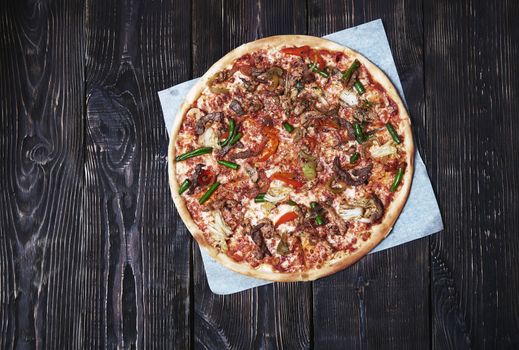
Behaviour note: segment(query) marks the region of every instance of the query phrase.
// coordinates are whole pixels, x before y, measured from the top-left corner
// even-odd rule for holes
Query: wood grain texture
[[[198,248],[195,246],[194,275],[194,347],[205,349],[303,349],[310,347],[311,307],[311,291],[310,284],[278,284],[261,287],[228,296],[218,296],[211,293],[208,287]],[[247,1],[194,1],[193,6],[193,76],[201,76],[212,63],[236,46],[259,38],[276,34],[304,33],[306,20],[305,7],[289,1],[269,1],[265,2]]]
[[[439,202],[443,209],[446,231],[432,240],[432,299],[433,303],[432,344],[436,349],[510,349],[519,347],[519,300],[517,296],[519,285],[519,223],[518,219],[519,207],[518,177],[519,169],[518,148],[519,120],[516,115],[519,108],[519,68],[519,29],[515,23],[519,13],[519,4],[515,1],[474,1],[456,2],[427,0],[425,4],[425,56],[427,132],[437,137],[426,140],[431,151],[430,168],[433,182],[437,184]]]
[[[423,239],[409,244],[367,256],[354,266],[342,272],[314,283],[313,292],[314,343],[316,348],[348,348],[361,349],[365,348],[402,349],[429,348],[430,340],[429,313],[429,262],[428,239]],[[338,2],[334,1],[308,1],[309,34],[319,36],[376,19],[381,17],[385,27],[406,95],[418,147],[422,152],[420,139],[426,139],[424,131],[424,96],[421,3],[403,0],[394,2],[378,1],[365,2],[361,1]]]
[[[189,287],[190,252],[188,234],[175,211],[169,194],[167,176],[167,138],[157,92],[173,83],[187,79],[190,64],[189,42],[184,39],[190,36],[189,21],[183,20],[184,12],[181,1],[150,1],[127,0],[123,1],[87,1],[86,26],[86,90],[87,120],[85,198],[82,209],[86,234],[83,245],[90,284],[84,288],[89,292],[83,298],[89,310],[85,317],[85,336],[78,341],[81,348],[188,348],[190,344]]]
[[[79,292],[77,273],[81,232],[78,203],[82,197],[83,171],[82,167],[83,147],[83,125],[81,116],[84,107],[83,62],[84,49],[83,30],[83,6],[76,1],[4,2],[0,5],[0,142],[0,292],[0,348],[68,348],[72,346],[76,330],[74,326],[80,312],[76,297]]]

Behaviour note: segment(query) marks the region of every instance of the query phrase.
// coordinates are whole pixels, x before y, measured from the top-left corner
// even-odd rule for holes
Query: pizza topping
[[[229,107],[230,109],[238,115],[241,116],[245,114],[241,105],[239,101],[235,99],[234,99],[230,102]]]
[[[368,137],[364,132],[360,123],[355,123],[353,127],[354,127],[354,133],[356,141],[360,144],[364,142],[368,139]]]
[[[203,147],[196,149],[177,156],[175,160],[178,162],[183,161],[187,159],[199,156],[206,154],[212,153],[213,149],[212,147]]]
[[[340,117],[337,121],[339,125],[347,130],[348,137],[351,139],[355,139],[356,137],[355,130],[352,123],[348,121],[341,118]]]
[[[222,112],[217,112],[215,113],[210,113],[202,116],[197,120],[196,125],[195,131],[196,135],[201,135],[204,133],[206,126],[207,123],[215,121],[223,121],[224,116]]]
[[[227,94],[230,92],[227,88],[220,86],[215,86],[215,83],[222,83],[228,78],[226,77],[221,74],[214,76],[208,80],[207,84],[209,87],[209,89],[212,93],[217,94]]]
[[[222,160],[218,160],[217,163],[231,169],[236,170],[239,168],[239,165],[233,162]]]
[[[243,135],[242,134],[238,132],[239,133],[235,133],[235,134],[230,141],[230,142],[223,147],[222,148],[218,154],[221,157],[225,156],[231,149],[235,144],[238,147],[244,147],[239,142]],[[237,159],[239,158],[234,158]]]
[[[352,107],[354,107],[358,105],[359,101],[358,97],[355,94],[348,90],[343,90],[340,95],[340,99],[349,106]]]
[[[316,168],[317,166],[317,162],[315,157],[303,151],[299,152],[299,156],[302,162],[302,168],[303,174],[307,180],[314,180],[317,176]]]
[[[223,146],[225,146],[230,143],[230,142],[234,137],[236,128],[234,119],[230,118],[229,121],[229,129],[227,137],[220,145]]]
[[[282,186],[271,186],[263,197],[264,200],[272,203],[276,203],[281,202],[287,199],[289,194],[292,192],[292,189],[288,187]]]
[[[356,59],[355,59],[348,69],[343,75],[342,78],[345,83],[346,81],[346,84],[349,84],[352,79],[352,77],[357,71],[360,66],[360,62]]]
[[[259,254],[258,258],[261,259],[266,256],[270,256],[271,254],[265,243],[265,238],[270,238],[274,236],[274,228],[270,220],[266,219],[261,220],[256,226],[252,227],[250,234],[253,241],[259,249]]]
[[[281,52],[286,54],[293,55],[301,57],[308,57],[308,56],[312,50],[311,49],[308,45],[304,45],[306,46],[296,47],[290,47],[284,48],[280,50]]]
[[[218,182],[216,182],[211,185],[211,186],[207,191],[207,192],[202,195],[199,200],[199,204],[204,204],[212,195],[220,185],[220,183]]]
[[[371,148],[369,149],[370,153],[373,158],[380,158],[388,156],[397,154],[397,149],[394,145],[393,141],[391,140],[380,146],[375,142]]]
[[[371,202],[373,203],[374,207],[374,208],[371,212],[369,218],[371,222],[375,222],[379,220],[383,216],[384,212],[384,208],[382,203],[379,198],[375,195],[372,195]]]
[[[241,159],[246,159],[257,155],[257,152],[255,152],[249,149],[247,149],[247,150],[235,153],[230,156],[230,157],[232,160]]]
[[[265,77],[270,81],[270,85],[267,88],[268,91],[275,91],[278,86],[279,86],[283,73],[283,69],[279,67],[275,66],[273,66],[265,73]]]
[[[391,123],[386,123],[386,127],[390,134],[393,140],[396,144],[400,144],[401,142],[399,137],[396,131],[392,125]]]
[[[339,194],[345,191],[347,187],[346,183],[341,181],[336,181],[336,179],[332,178],[330,178],[326,183],[326,189],[328,189],[331,193],[335,194]]]
[[[309,68],[314,72],[318,73],[320,75],[325,78],[328,78],[330,74],[325,71],[320,69],[318,64],[312,62],[312,63],[309,64]]]
[[[322,214],[323,210],[322,206],[318,203],[314,201],[310,203],[310,207],[311,209],[310,214],[310,218],[313,218],[315,221],[315,225],[320,226],[325,224],[324,218]]]
[[[403,177],[404,170],[402,169],[404,168],[399,168],[396,175],[393,183],[390,189],[391,192],[395,192],[399,185]]]
[[[354,88],[359,95],[363,95],[365,93],[365,89],[363,84],[358,80],[353,84],[353,86]]]
[[[186,191],[187,191],[191,184],[191,182],[187,179],[185,179],[180,186],[178,191],[179,195],[181,195]]]
[[[350,164],[354,164],[355,163],[359,160],[360,156],[360,153],[358,152],[354,152],[350,157]]]
[[[204,132],[199,138],[199,144],[200,142],[203,146],[216,148],[220,148],[219,144],[218,143],[218,137],[213,127],[208,127]]]
[[[265,198],[266,194],[267,193],[260,193],[254,198],[254,202],[257,203],[261,203],[266,202]]]
[[[291,211],[282,215],[276,222],[274,226],[276,228],[280,225],[294,220],[298,218],[297,212]]]
[[[357,186],[362,185],[366,183],[370,175],[373,165],[372,163],[363,168],[357,169],[352,169],[351,174],[345,170],[341,167],[339,158],[340,157],[336,156],[333,162],[333,169],[336,174],[344,181],[351,186]],[[356,178],[352,177],[355,176]]]
[[[364,213],[364,208],[360,207],[355,207],[353,208],[346,208],[342,210],[339,212],[342,218],[346,221],[348,221],[354,218],[358,217],[362,217]]]
[[[210,183],[209,180],[209,174],[204,174],[204,176],[200,176],[205,166],[204,164],[197,164],[193,173],[190,181],[192,185],[189,189],[189,194],[193,194],[195,190],[199,184],[199,177],[202,184],[203,186],[203,182],[208,181],[206,184]]]
[[[249,92],[254,92],[259,84],[259,83],[253,80],[250,80],[240,77],[240,79],[245,87],[246,91]]]
[[[340,216],[338,215],[333,207],[323,202],[322,206],[324,210],[325,210],[330,221],[334,223],[338,228],[341,235],[345,235],[348,229],[346,224]]]
[[[356,218],[359,222],[368,223],[373,223],[378,221],[383,216],[384,212],[384,207],[378,196],[373,194],[368,198],[363,198],[350,201],[346,205],[339,208],[339,213],[342,218],[346,221]]]
[[[230,236],[232,234],[232,230],[227,224],[223,218],[220,210],[215,210],[212,212],[214,220],[214,224],[213,225],[209,224],[208,227],[211,227],[213,230],[226,237]]]
[[[277,133],[277,132],[274,128],[270,127],[266,127],[262,130],[266,137],[267,137],[266,141],[266,145],[262,151],[258,159],[257,160],[261,162],[266,160],[270,158],[277,150],[279,143],[279,139]]]
[[[277,246],[276,251],[279,254],[283,256],[284,256],[290,253],[290,247],[288,243],[287,244],[286,236],[287,235],[283,234]]]
[[[243,163],[243,167],[245,171],[249,177],[252,182],[254,183],[258,182],[259,178],[259,176],[258,172],[255,167],[251,166],[249,163],[245,162]]]
[[[276,172],[269,178],[272,180],[279,180],[294,188],[301,188],[305,183],[294,179],[293,175],[291,173],[285,172]]]
[[[294,130],[294,126],[287,122],[283,122],[282,127],[283,125],[283,127],[288,133],[292,133]]]

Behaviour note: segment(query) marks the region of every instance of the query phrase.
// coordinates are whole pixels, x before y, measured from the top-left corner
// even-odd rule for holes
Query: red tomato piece
[[[305,183],[294,179],[291,173],[285,172],[276,172],[269,178],[272,180],[279,180],[283,182],[292,187],[297,188],[303,187]]]
[[[296,212],[287,212],[278,219],[274,226],[276,228],[280,225],[296,219],[298,216]]]

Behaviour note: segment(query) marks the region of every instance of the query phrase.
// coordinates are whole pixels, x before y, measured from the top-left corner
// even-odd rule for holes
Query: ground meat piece
[[[259,250],[256,257],[260,260],[266,256],[270,256],[271,254],[267,247],[265,242],[265,238],[269,238],[273,237],[274,233],[274,228],[272,224],[269,219],[264,219],[259,222],[256,226],[252,227],[250,234],[252,239],[257,246]]]
[[[301,82],[305,84],[308,83],[314,82],[316,79],[315,74],[307,68],[306,69],[306,66],[301,79]]]
[[[339,125],[347,130],[348,136],[351,139],[355,139],[355,132],[352,123],[344,119],[340,118],[337,119]]]
[[[241,203],[237,202],[238,201],[228,199],[224,201],[220,208],[220,211],[225,222],[233,231],[240,225],[245,224],[240,220],[242,220],[241,211],[242,207]]]
[[[259,84],[260,83],[251,80],[243,79],[245,78],[240,78],[240,79],[243,83],[245,87],[245,89],[249,92],[254,92]]]
[[[198,184],[199,177],[202,171],[205,166],[204,164],[197,164],[193,173],[191,177],[191,186],[189,187],[188,194],[193,194]]]
[[[204,133],[205,129],[205,125],[209,122],[218,121],[222,121],[224,117],[223,113],[219,112],[214,112],[216,113],[210,113],[206,115],[201,117],[196,123],[195,131],[196,135],[200,135]]]
[[[326,212],[328,220],[332,223],[336,225],[341,235],[345,235],[347,231],[348,228],[346,223],[336,212],[334,208],[326,203],[321,203],[322,206]]]
[[[379,198],[375,195],[373,195],[372,198],[372,200],[375,206],[376,210],[371,214],[370,218],[372,222],[375,222],[382,218],[382,217],[384,214],[384,208],[383,204]]]
[[[257,152],[255,152],[249,149],[247,149],[247,150],[235,153],[230,156],[231,161],[232,160],[241,159],[246,159],[257,155]]]
[[[235,99],[233,99],[230,103],[229,108],[238,115],[240,116],[244,114],[245,114],[241,105],[240,102]]]
[[[336,174],[344,181],[351,186],[357,186],[365,184],[368,180],[370,176],[372,168],[373,168],[373,164],[371,163],[367,166],[363,168],[357,169],[352,170],[352,174],[357,177],[355,179],[349,172],[341,168],[339,157],[335,157],[333,164],[333,169]]]
[[[259,179],[257,183],[259,191],[262,193],[267,192],[270,186],[270,181],[265,172],[265,170],[261,169],[257,171],[259,172],[258,173]]]

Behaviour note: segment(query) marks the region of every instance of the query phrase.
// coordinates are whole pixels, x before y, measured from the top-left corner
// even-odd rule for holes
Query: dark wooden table
[[[300,349],[389,349],[494,349],[519,348],[519,24],[519,1],[439,0],[260,1],[110,0],[1,0],[0,9],[0,349],[192,348],[213,349]],[[167,136],[156,91],[200,75],[223,54],[245,42],[274,34],[303,33],[319,36],[381,17],[384,22],[410,109],[417,145],[425,160],[447,227],[442,233],[366,257],[352,268],[314,283],[275,284],[228,296],[213,295],[209,290],[199,252],[174,209],[167,184]]]

